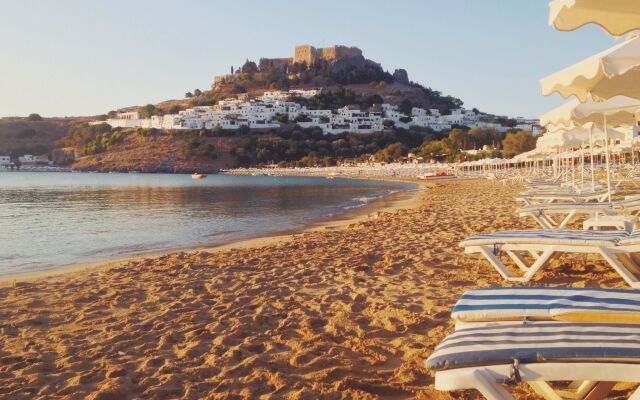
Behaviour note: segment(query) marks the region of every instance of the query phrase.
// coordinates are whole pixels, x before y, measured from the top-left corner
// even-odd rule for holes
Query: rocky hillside
[[[407,71],[403,69],[398,69],[391,73],[383,69],[380,63],[365,58],[361,55],[330,59],[316,59],[310,64],[303,62],[296,62],[295,58],[277,59],[260,59],[259,63],[248,60],[239,68],[231,69],[231,74],[215,77],[214,82],[209,90],[202,91],[198,89],[185,93],[185,99],[170,100],[156,105],[156,113],[171,113],[194,106],[213,105],[219,100],[244,93],[257,97],[267,90],[305,89],[322,87],[325,91],[350,90],[361,96],[379,95],[382,101],[397,105],[404,99],[410,100],[413,105],[427,109],[436,108],[446,114],[453,108],[458,108],[464,104],[460,99],[445,95],[438,91],[410,81]],[[142,111],[141,107],[133,107],[126,110],[138,109]]]
[[[78,170],[108,172],[159,172],[172,173],[215,172],[222,168],[230,168],[238,165],[236,157],[232,156],[228,150],[228,140],[223,138],[200,138],[195,135],[171,134],[156,132],[128,130],[124,132],[121,138],[103,151],[98,152],[80,157],[72,167]]]
[[[406,133],[395,131],[360,140],[351,135],[327,138],[318,133],[298,128],[291,124],[267,133],[242,130],[234,133],[214,132],[161,132],[157,130],[133,130],[111,129],[106,125],[89,126],[87,122],[98,117],[41,119],[34,118],[0,119],[0,152],[13,155],[50,153],[54,148],[74,149],[81,158],[72,166],[81,170],[171,172],[214,171],[221,168],[277,162],[311,164],[320,160],[356,157],[381,151],[390,144],[397,143],[405,148],[412,148],[436,137],[428,130]],[[323,88],[323,93],[311,99],[295,99],[310,108],[334,109],[355,103],[364,109],[383,102],[400,105],[405,112],[410,112],[411,107],[436,108],[445,113],[464,104],[461,100],[410,81],[407,71],[399,69],[391,73],[383,69],[379,63],[364,58],[359,49],[336,46],[326,49],[315,49],[309,46],[298,46],[293,57],[278,59],[260,59],[258,63],[248,60],[240,67],[232,70],[230,74],[215,78],[210,90],[187,92],[184,99],[170,100],[153,105],[124,108],[118,111],[139,110],[146,116],[173,113],[194,106],[213,105],[221,99],[244,94],[260,96],[265,90]],[[298,47],[310,50],[311,62],[300,61]]]
[[[48,153],[56,147],[56,142],[66,136],[71,125],[87,121],[92,118],[48,118],[44,119],[34,115],[30,118],[0,118],[0,155],[6,155],[17,156],[25,154],[43,154]]]

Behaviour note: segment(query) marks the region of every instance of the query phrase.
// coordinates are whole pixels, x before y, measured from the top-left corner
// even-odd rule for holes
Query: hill
[[[302,128],[288,119],[280,120],[281,128],[251,129],[245,126],[235,131],[225,131],[220,128],[185,130],[111,128],[108,124],[91,125],[87,122],[97,118],[29,118],[0,118],[0,153],[15,155],[48,153],[58,147],[74,150],[79,158],[72,167],[80,170],[166,172],[212,172],[219,169],[273,163],[302,166],[335,163],[341,160],[354,158],[367,159],[372,156],[378,160],[390,161],[412,151],[429,158],[452,159],[459,156],[461,149],[480,148],[484,145],[499,147],[506,134],[489,129],[480,130],[461,140],[449,138],[447,133],[405,124],[404,128],[386,126],[383,132],[368,134],[347,133],[327,135],[317,128]],[[335,110],[342,107],[357,105],[363,110],[380,108],[381,103],[395,104],[402,113],[409,116],[413,107],[439,110],[444,116],[463,105],[462,100],[410,81],[406,70],[385,71],[379,63],[364,58],[359,48],[340,46],[318,49],[305,45],[296,47],[291,58],[261,58],[258,63],[246,60],[240,68],[231,68],[230,74],[214,77],[211,90],[187,92],[184,99],[169,100],[157,104],[124,108],[117,111],[139,111],[146,118],[156,115],[175,114],[182,110],[198,106],[211,106],[224,99],[241,96],[258,97],[268,90],[323,88],[319,95],[309,98],[296,97],[291,100],[310,109]],[[116,111],[97,117],[103,120],[115,115]],[[460,127],[466,132],[469,127]]]
[[[87,117],[75,118],[48,118],[44,119],[32,114],[30,118],[20,118],[14,117],[4,118],[0,118],[0,154],[10,155],[13,157],[25,154],[43,154],[51,152],[57,145],[56,143],[67,135],[70,127],[75,124],[86,122],[92,119]]]
[[[241,67],[235,69],[231,67],[231,74],[214,77],[212,87],[208,90],[202,91],[198,89],[184,94],[186,98],[166,101],[155,105],[158,113],[173,113],[190,107],[213,105],[220,100],[245,93],[252,97],[260,96],[266,90],[308,89],[321,87],[327,92],[335,92],[342,89],[350,90],[363,97],[377,94],[384,103],[397,104],[407,98],[416,107],[437,109],[446,114],[452,109],[462,107],[462,100],[410,81],[406,70],[398,69],[391,73],[383,69],[379,63],[365,58],[357,47],[334,46],[324,49],[317,49],[307,45],[295,47],[292,58],[261,58],[258,63],[247,59]],[[142,107],[128,107],[125,111],[138,110],[143,111]]]

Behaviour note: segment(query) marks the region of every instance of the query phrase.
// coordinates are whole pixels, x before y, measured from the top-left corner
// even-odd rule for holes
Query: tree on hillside
[[[198,96],[202,95],[202,91],[199,89],[195,89],[193,93],[195,95],[193,96]]]
[[[193,93],[189,92],[186,92],[185,94],[185,98],[191,98],[193,97]]]
[[[403,143],[397,142],[389,145],[382,150],[376,152],[374,156],[378,161],[391,162],[398,160],[408,152],[407,148]]]
[[[494,128],[489,128],[485,129],[477,127],[474,127],[469,130],[468,134],[476,149],[480,149],[485,145],[489,146],[498,147],[502,139],[501,133]]]
[[[244,86],[236,84],[235,86],[234,84],[233,91],[235,93],[246,93],[247,91],[247,90]]]
[[[532,135],[530,131],[520,131],[516,132],[512,132],[508,133],[502,143],[504,158],[510,158],[518,154],[526,152],[534,149],[536,145],[537,139]]]
[[[454,128],[449,132],[448,137],[452,145],[459,149],[466,150],[470,148],[471,141],[468,134],[464,129]]]
[[[246,74],[252,75],[258,72],[258,68],[255,62],[251,61],[247,59],[243,65],[242,68],[242,72]]]
[[[387,129],[391,128],[395,126],[395,121],[394,121],[390,119],[384,119],[383,122],[383,126]]]
[[[144,118],[149,118],[154,115],[156,114],[156,107],[152,104],[146,104],[142,109],[142,114]]]
[[[419,153],[421,155],[426,159],[441,161],[449,154],[450,150],[444,141],[440,140],[436,141],[425,141],[420,148]]]
[[[408,116],[410,116],[412,111],[413,105],[410,100],[409,100],[405,98],[399,103],[398,107],[399,111],[403,113]]]
[[[32,113],[26,118],[30,121],[42,121],[42,117],[38,114],[36,113]]]
[[[364,106],[369,107],[375,104],[382,104],[384,101],[382,97],[378,94],[372,94],[374,95],[367,96],[364,100]]]

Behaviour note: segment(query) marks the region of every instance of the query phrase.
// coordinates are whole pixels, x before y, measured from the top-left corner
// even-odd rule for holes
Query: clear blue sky
[[[499,114],[535,116],[561,103],[560,97],[542,98],[539,93],[538,79],[614,44],[614,40],[596,26],[588,26],[569,33],[557,32],[547,25],[548,9],[546,0],[371,1],[295,0],[251,1],[103,0],[0,0],[0,116],[23,116],[33,112],[46,116],[68,116],[101,114],[113,109],[182,97],[186,91],[209,88],[213,75],[226,73],[231,65],[238,66],[247,58],[257,60],[262,56],[289,57],[295,44],[309,44],[319,47],[332,44],[354,45],[363,49],[365,57],[382,63],[384,69],[406,68],[411,80],[463,99],[466,107]]]

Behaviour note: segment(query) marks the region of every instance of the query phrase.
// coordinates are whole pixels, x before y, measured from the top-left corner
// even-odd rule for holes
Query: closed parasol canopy
[[[636,115],[640,113],[640,100],[624,96],[615,96],[603,102],[595,102],[590,99],[581,104],[577,99],[573,99],[559,106],[540,116],[540,125],[550,127],[552,131],[559,128],[569,128],[573,126],[581,126],[592,123],[602,124],[603,116],[606,115],[610,126],[635,125],[636,121]]]
[[[604,51],[594,55],[580,62],[541,79],[540,82],[542,94],[546,96],[556,92],[565,98],[574,95],[582,102],[586,102],[590,97],[595,101],[604,101],[612,97],[620,95],[640,99],[640,52],[640,36],[632,35],[624,41]]]
[[[549,4],[550,13],[549,16],[549,24],[558,30],[563,31],[571,31],[590,23],[597,24],[610,34],[615,36],[619,36],[635,29],[640,29],[640,2],[636,0],[552,0]]]

